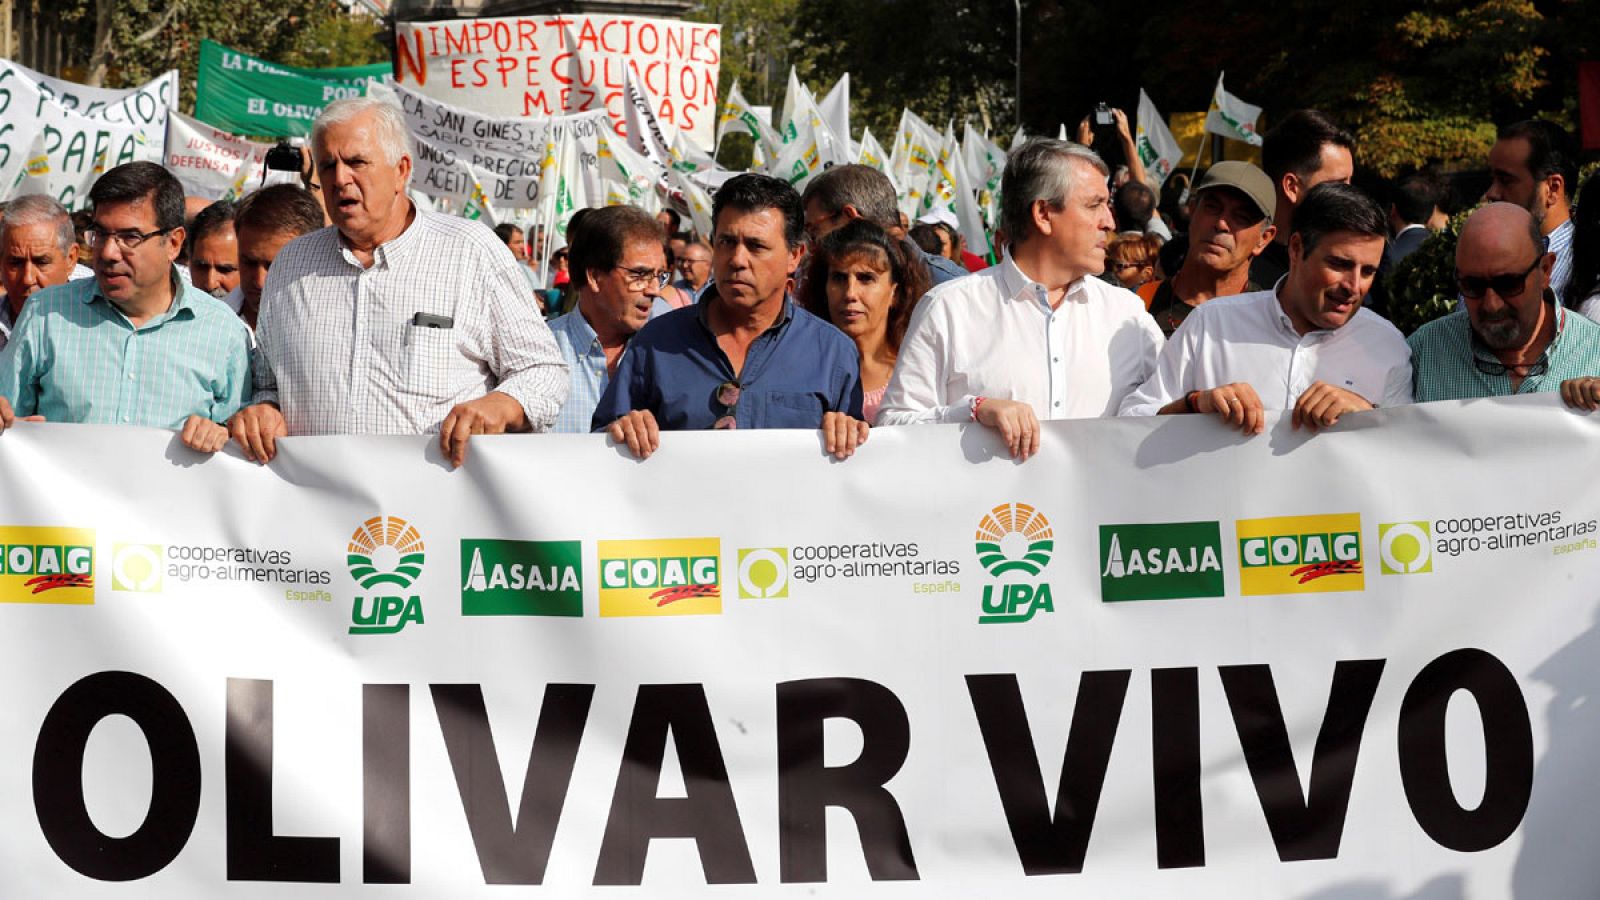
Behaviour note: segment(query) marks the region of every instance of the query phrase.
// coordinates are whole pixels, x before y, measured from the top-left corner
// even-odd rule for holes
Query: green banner
[[[239,135],[266,137],[306,136],[316,115],[333,100],[365,94],[367,78],[380,78],[392,71],[389,63],[321,69],[309,69],[273,64],[205,39],[201,43],[195,116],[212,126]]]

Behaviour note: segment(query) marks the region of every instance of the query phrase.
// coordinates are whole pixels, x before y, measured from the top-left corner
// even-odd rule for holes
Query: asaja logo
[[[1360,591],[1364,589],[1359,515],[1353,513],[1240,520],[1236,523],[1240,562],[1241,593],[1245,595],[1265,595],[1319,592]]]
[[[364,521],[353,533],[347,546],[347,564],[352,578],[362,587],[370,591],[389,586],[397,593],[353,598],[351,635],[396,633],[410,623],[424,624],[421,600],[417,595],[404,595],[421,574],[425,562],[424,543],[416,529],[402,518],[390,516],[378,516]]]
[[[1383,575],[1432,573],[1431,553],[1432,549],[1431,527],[1427,521],[1380,524],[1379,530],[1380,568]]]
[[[747,548],[738,550],[738,567],[739,595],[741,599],[779,599],[788,597],[789,565],[787,548]]]
[[[581,544],[577,541],[463,540],[461,544],[462,588],[462,615],[467,616],[549,616],[580,617],[583,611]]]
[[[164,546],[157,544],[116,543],[114,547],[112,562],[112,587],[113,591],[136,592],[161,592],[163,584]]]
[[[90,530],[52,527],[0,527],[0,602],[68,604],[92,604],[94,600],[94,532]]]
[[[690,538],[686,539],[598,541],[598,559],[600,575],[599,609],[601,617],[721,614],[720,575],[720,540],[713,538]]]
[[[1032,506],[1021,502],[996,506],[981,519],[975,535],[975,550],[980,564],[995,578],[1009,575],[1038,577],[1049,563],[1053,552],[1053,532],[1047,518]],[[1049,583],[1045,582],[1031,584],[1014,582],[998,585],[985,585],[979,624],[996,624],[1026,622],[1039,612],[1054,612]]]
[[[1221,597],[1225,594],[1224,573],[1220,563],[1221,549],[1220,524],[1213,522],[1101,525],[1099,531],[1102,600],[1106,602],[1143,600]]]

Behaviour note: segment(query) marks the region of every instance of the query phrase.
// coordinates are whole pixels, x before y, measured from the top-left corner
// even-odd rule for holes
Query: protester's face
[[[1533,244],[1524,220],[1513,227],[1480,227],[1466,230],[1458,244],[1456,262],[1457,280],[1511,276],[1518,282],[1520,289],[1502,293],[1489,286],[1478,299],[1461,295],[1473,329],[1488,346],[1497,350],[1511,350],[1527,346],[1539,333],[1545,313],[1544,293],[1555,258],[1553,254],[1542,254]]]
[[[784,217],[780,210],[771,207],[753,211],[723,208],[716,224],[713,268],[720,298],[731,306],[748,311],[767,303],[781,301],[789,278],[799,263],[802,248],[789,246],[785,238]]]
[[[388,161],[377,137],[373,113],[367,113],[345,122],[327,127],[317,139],[314,156],[328,214],[332,222],[352,243],[363,245],[386,236],[405,214],[404,188],[412,167],[409,156],[403,156],[396,164]]]
[[[8,299],[18,307],[28,297],[40,289],[66,283],[77,261],[77,246],[75,242],[65,253],[58,245],[58,228],[48,223],[32,223],[7,227],[0,237],[0,282]]]
[[[1320,184],[1330,182],[1350,183],[1353,176],[1353,156],[1350,150],[1340,145],[1328,143],[1321,145],[1318,168],[1303,177],[1300,198],[1304,198],[1305,193]]]
[[[1076,273],[1075,277],[1104,271],[1105,266],[1106,246],[1115,227],[1106,176],[1087,163],[1072,158],[1067,164],[1075,167],[1073,188],[1059,210],[1051,209],[1046,212],[1050,228],[1048,240],[1062,266]]]
[[[873,335],[881,336],[887,333],[888,320],[898,285],[893,281],[889,265],[881,252],[862,252],[850,253],[829,263],[826,288],[830,321],[848,336],[856,340]]]
[[[682,254],[677,257],[677,266],[681,277],[696,290],[700,289],[710,277],[711,269],[711,252],[697,243],[686,247]]]
[[[1107,261],[1112,273],[1121,286],[1130,290],[1135,290],[1151,280],[1154,274],[1153,265],[1148,262],[1137,260],[1124,260],[1112,259]]]
[[[1484,196],[1485,200],[1492,202],[1508,202],[1523,208],[1533,214],[1536,221],[1542,221],[1542,207],[1539,189],[1540,185],[1534,178],[1527,164],[1532,147],[1525,138],[1516,137],[1497,141],[1492,147],[1489,154],[1489,166],[1491,174],[1491,184]]]
[[[1247,263],[1272,240],[1273,233],[1264,216],[1249,198],[1237,191],[1226,187],[1215,187],[1202,192],[1197,200],[1190,224],[1190,246],[1188,258],[1214,271],[1231,273]]]
[[[101,293],[122,308],[162,293],[171,277],[172,267],[183,245],[185,230],[179,227],[163,235],[153,235],[129,250],[114,238],[102,237],[94,250],[92,260]],[[158,229],[155,207],[149,198],[130,202],[107,202],[96,207],[92,225],[100,234],[133,233],[147,234]]]
[[[1299,332],[1337,329],[1346,323],[1359,309],[1377,271],[1385,245],[1384,238],[1349,232],[1335,232],[1324,236],[1310,252],[1306,254],[1299,234],[1292,235],[1290,241],[1290,269],[1282,291],[1283,308]]]
[[[238,244],[233,225],[227,225],[213,230],[195,242],[191,252],[189,266],[192,284],[198,289],[218,298],[224,297],[240,283]]]
[[[270,266],[283,247],[298,235],[282,230],[270,230],[257,227],[246,227],[238,231],[239,282],[245,307],[259,308],[264,286]]]
[[[510,237],[507,246],[511,251],[515,259],[521,262],[527,260],[527,246],[525,241],[524,234],[520,229],[512,229]]]
[[[618,266],[607,272],[586,272],[587,288],[582,299],[583,310],[592,327],[599,333],[629,335],[636,332],[648,322],[653,303],[660,294],[659,273],[666,271],[665,255],[661,244],[645,240],[625,243]]]
[[[827,212],[819,201],[814,198],[805,204],[804,211],[805,230],[813,246],[827,235],[848,223],[850,219],[842,210],[838,212]]]

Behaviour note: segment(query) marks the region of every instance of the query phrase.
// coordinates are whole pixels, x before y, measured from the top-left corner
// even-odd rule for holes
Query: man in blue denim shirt
[[[786,288],[801,258],[804,222],[799,195],[785,182],[765,175],[747,174],[731,179],[717,192],[713,204],[713,282],[696,304],[654,319],[635,336],[595,410],[592,425],[644,459],[659,447],[659,431],[713,428],[823,428],[827,451],[842,460],[866,439],[857,349],[841,332],[795,305]]]

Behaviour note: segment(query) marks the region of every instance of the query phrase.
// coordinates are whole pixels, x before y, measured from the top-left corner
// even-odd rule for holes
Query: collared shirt
[[[1582,315],[1571,315],[1547,293],[1546,302],[1552,304],[1557,318],[1557,334],[1544,353],[1546,372],[1528,375],[1513,392],[1510,374],[1486,374],[1474,360],[1480,358],[1491,371],[1500,368],[1499,360],[1485,347],[1475,347],[1468,313],[1462,310],[1424,324],[1408,338],[1415,368],[1415,393],[1417,402],[1454,399],[1463,399],[1559,391],[1561,382],[1576,377],[1600,376],[1600,326]]]
[[[801,308],[787,296],[778,320],[751,343],[742,369],[735,377],[730,360],[718,344],[707,318],[710,303],[717,302],[716,288],[707,286],[696,306],[675,310],[650,322],[633,337],[593,415],[592,429],[599,431],[631,410],[649,409],[662,430],[707,429],[728,411],[717,402],[718,386],[731,380],[742,387],[734,414],[738,428],[819,428],[825,412],[839,411],[861,419],[863,401],[859,373],[859,354],[854,344],[837,329]]]
[[[569,393],[550,431],[557,433],[589,433],[594,411],[609,381],[606,356],[596,333],[579,310],[575,310],[550,321],[549,326],[568,367],[569,377]]]
[[[4,349],[9,340],[12,329],[15,324],[8,299],[0,295],[0,350]]]
[[[4,351],[0,351],[0,394],[9,398],[18,416],[38,414],[53,422],[137,425],[178,429],[191,414],[222,423],[241,407],[250,392],[249,335],[243,323],[218,300],[173,277],[174,301],[168,310],[137,327],[101,294],[96,279],[79,280],[39,291],[28,299]]]
[[[270,269],[257,322],[256,402],[278,402],[291,435],[346,433],[413,434],[436,432],[452,407],[498,390],[519,402],[533,431],[545,430],[554,420],[567,393],[567,369],[508,248],[481,223],[421,210],[401,235],[374,250],[372,266],[363,268],[332,226],[301,236],[284,247]],[[418,314],[433,317],[438,327],[417,321]]]
[[[1250,383],[1266,410],[1289,410],[1312,384],[1319,381],[1353,392],[1378,407],[1401,405],[1412,402],[1410,354],[1402,335],[1386,320],[1362,307],[1340,328],[1298,334],[1274,289],[1211,300],[1192,311],[1162,352],[1156,373],[1121,405],[1121,415],[1155,415],[1164,406],[1196,390],[1207,390],[1238,382]]]
[[[1022,401],[1030,404],[1041,420],[1114,416],[1123,398],[1149,376],[1165,339],[1137,295],[1088,275],[1070,284],[1059,306],[1051,308],[1046,287],[1028,278],[1009,256],[1002,263],[929,292],[914,311],[880,410],[878,425],[971,421],[970,403],[977,397]]]
[[[931,254],[912,243],[921,255],[924,262],[928,267],[932,286],[937,286],[947,282],[965,277],[971,273],[962,266],[947,258],[936,254]]]
[[[1549,287],[1558,298],[1562,296],[1571,277],[1573,264],[1572,241],[1575,233],[1575,223],[1570,218],[1547,235],[1547,252],[1555,254],[1556,258],[1551,274]]]

